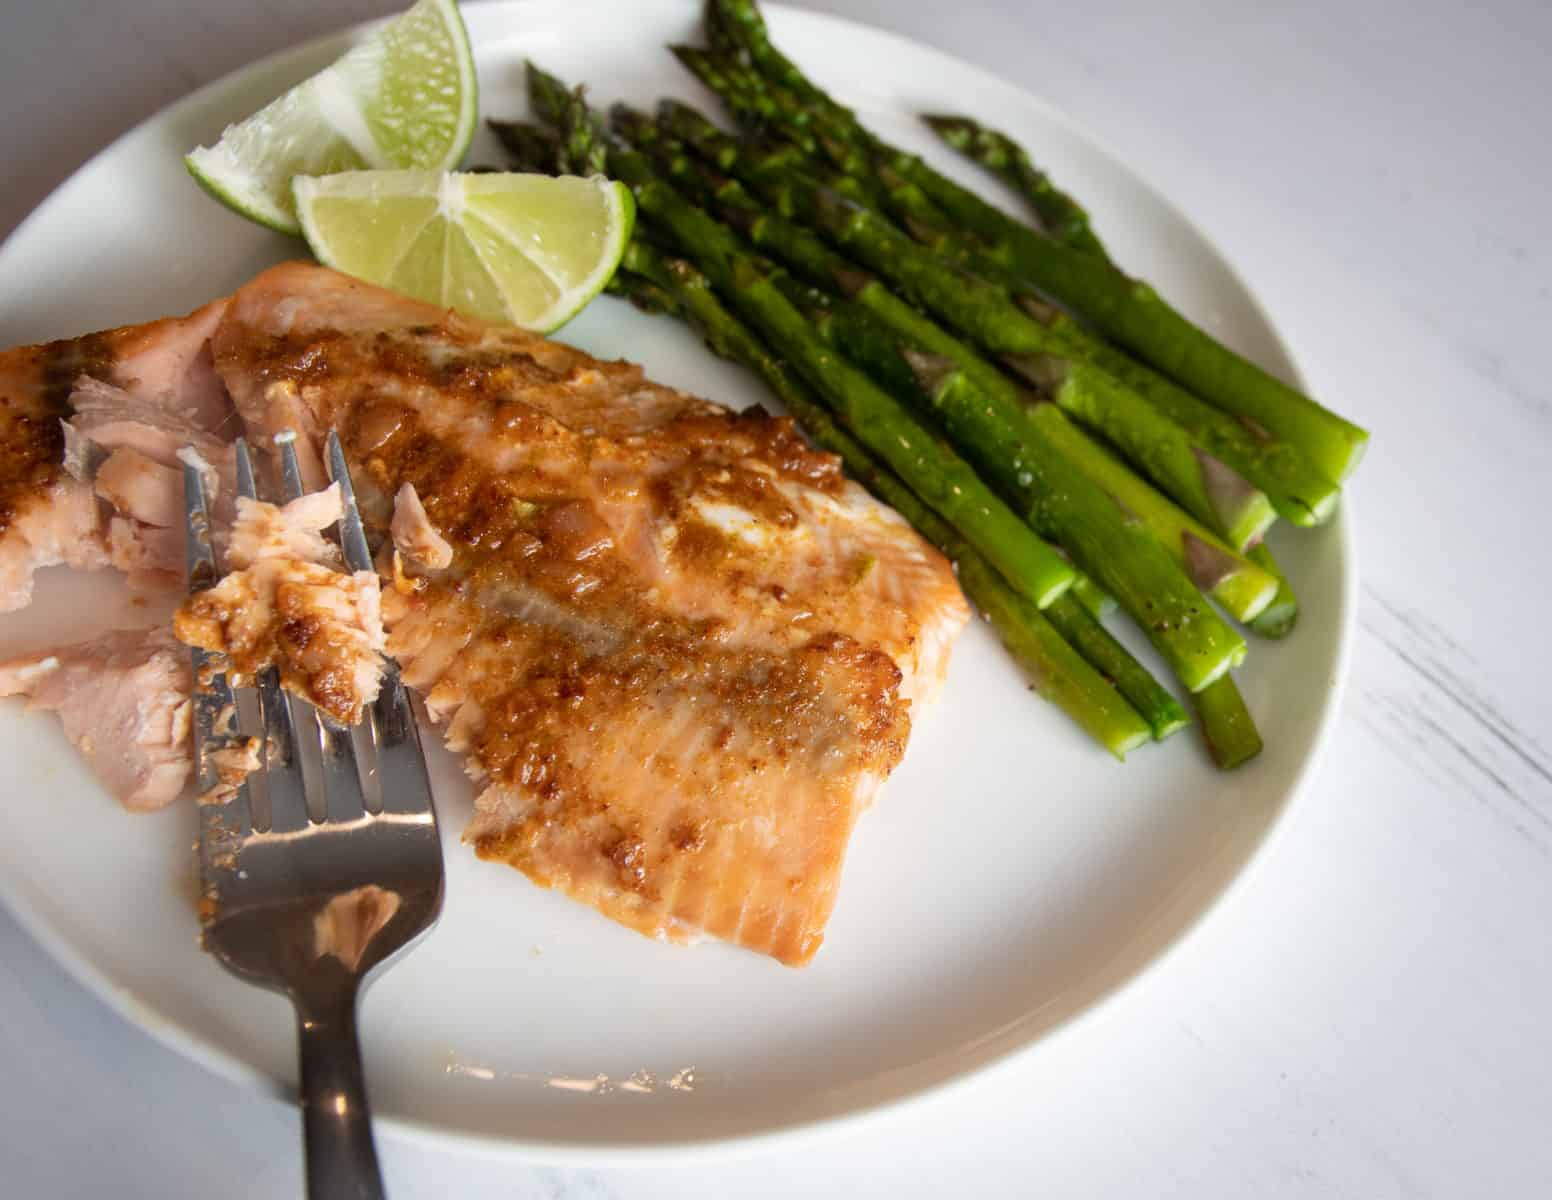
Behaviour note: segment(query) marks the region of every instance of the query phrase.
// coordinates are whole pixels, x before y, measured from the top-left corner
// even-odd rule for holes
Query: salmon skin
[[[378,557],[388,646],[477,787],[466,838],[482,858],[506,863],[637,931],[670,942],[719,938],[796,966],[810,960],[822,941],[854,823],[903,754],[914,713],[936,692],[968,611],[948,563],[899,517],[842,476],[837,458],[810,448],[790,422],[755,409],[739,413],[651,382],[632,364],[603,361],[533,334],[465,319],[315,266],[277,266],[185,322],[210,319],[206,345],[168,364],[191,395],[215,379],[249,437],[262,444],[285,428],[301,433],[308,486],[325,484],[317,448],[328,429],[338,429]],[[156,514],[148,469],[125,459],[113,494],[132,499],[141,517]],[[188,425],[210,433],[223,418],[216,403],[182,409]]]

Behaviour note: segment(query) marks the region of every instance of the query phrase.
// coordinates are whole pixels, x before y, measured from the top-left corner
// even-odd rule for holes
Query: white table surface
[[[1552,728],[1542,684],[1552,671],[1545,610],[1552,583],[1542,522],[1552,422],[1552,252],[1546,234],[1552,9],[1544,0],[1248,3],[1238,0],[1097,0],[1077,5],[1008,0],[829,0],[812,5],[913,35],[1005,75],[1078,116],[1208,229],[1263,299],[1318,394],[1373,430],[1373,449],[1354,487],[1362,575],[1360,633],[1340,724],[1320,771],[1248,889],[1170,962],[1092,1024],[972,1090],[854,1134],[764,1156],[672,1169],[543,1168],[381,1139],[385,1171],[395,1197],[901,1197],[937,1195],[1527,1197],[1552,1195]],[[292,1196],[301,1190],[296,1112],[206,1073],[122,1021],[72,980],[0,911],[0,1196]],[[395,0],[137,0],[121,3],[10,4],[0,22],[0,233],[7,232],[85,157],[166,103],[261,54],[398,6]]]

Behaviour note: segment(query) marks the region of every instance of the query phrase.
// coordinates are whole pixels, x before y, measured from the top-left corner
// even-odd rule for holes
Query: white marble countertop
[[[951,7],[915,0],[828,0],[813,5],[921,38],[1017,81],[1079,117],[1208,229],[1260,295],[1318,393],[1371,428],[1375,445],[1355,486],[1361,546],[1361,629],[1340,724],[1323,766],[1255,880],[1201,937],[1096,1022],[981,1086],[845,1138],[683,1169],[544,1169],[380,1139],[394,1196],[709,1197],[1019,1195],[1534,1197],[1552,1193],[1552,721],[1540,682],[1552,669],[1544,609],[1552,578],[1539,522],[1552,432],[1552,262],[1542,214],[1552,177],[1545,141],[1552,9],[1541,0],[1502,0],[1472,9],[1446,0],[1314,0],[1291,6],[1213,0],[1037,5],[1011,0],[957,0]],[[0,1191],[9,1196],[288,1196],[300,1191],[295,1111],[208,1074],[126,1024],[73,981],[0,911]],[[104,17],[92,0],[10,7],[3,21],[0,234],[8,231],[85,157],[169,101],[257,56],[398,5],[396,0],[135,1]]]

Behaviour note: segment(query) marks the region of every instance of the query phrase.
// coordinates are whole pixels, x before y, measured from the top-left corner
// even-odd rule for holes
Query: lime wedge
[[[446,171],[460,163],[472,136],[476,119],[477,81],[466,32],[454,0],[420,0],[413,7],[364,39],[328,68],[296,86],[241,123],[228,127],[215,147],[199,147],[184,158],[190,173],[215,197],[244,216],[286,233],[300,233],[290,185],[294,176],[367,168],[415,167]]]
[[[586,305],[611,278],[630,240],[635,206],[628,188],[604,178],[504,173],[455,173],[403,170],[347,172],[320,177],[298,176],[294,181],[295,206],[308,244],[321,262],[356,277],[488,320],[508,322],[540,333],[554,330]]]

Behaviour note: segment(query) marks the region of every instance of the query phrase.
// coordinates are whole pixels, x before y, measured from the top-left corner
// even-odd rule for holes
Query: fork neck
[[[311,1200],[382,1200],[384,1193],[374,1145],[359,1046],[356,1017],[358,985],[353,979],[349,985],[331,993],[293,996],[298,1016],[301,1084],[300,1093],[306,1151],[307,1193]]]

